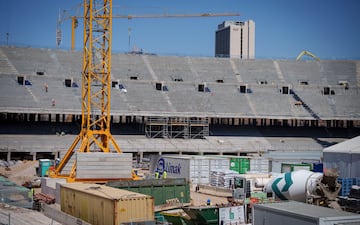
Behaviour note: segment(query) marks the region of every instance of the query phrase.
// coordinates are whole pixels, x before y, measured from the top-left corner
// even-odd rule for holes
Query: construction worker
[[[195,192],[199,192],[200,188],[198,184],[197,185],[196,183]]]
[[[59,164],[61,160],[60,159],[60,158],[56,158],[55,161],[55,169]]]
[[[167,172],[168,171],[164,170],[163,175],[163,179],[166,179],[167,177]]]
[[[33,188],[31,182],[28,188],[31,190],[28,192],[28,197],[29,199],[33,199],[33,197],[35,194],[35,189]]]

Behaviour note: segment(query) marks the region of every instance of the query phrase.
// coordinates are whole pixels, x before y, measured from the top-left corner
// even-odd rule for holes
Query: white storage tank
[[[162,155],[152,158],[150,169],[151,173],[155,173],[156,170],[161,174],[166,170],[168,178],[185,178],[194,184],[210,184],[210,171],[214,169],[229,169],[230,165],[230,161],[228,158],[209,156],[180,155]]]
[[[265,187],[265,191],[269,193],[274,193],[276,198],[282,200],[291,200],[305,202],[308,195],[310,194],[314,194],[318,184],[320,183],[323,176],[323,173],[315,173],[310,171],[304,170],[300,170],[292,172],[284,173],[274,177]]]

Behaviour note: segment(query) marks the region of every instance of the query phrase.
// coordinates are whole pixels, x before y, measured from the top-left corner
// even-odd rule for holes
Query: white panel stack
[[[240,174],[235,171],[226,169],[220,169],[216,170],[211,170],[210,177],[210,185],[213,186],[220,187],[229,188],[233,185],[234,181],[234,176],[238,176]]]
[[[132,176],[131,172],[132,168],[132,153],[100,153],[77,153],[76,176],[78,178],[131,178]]]

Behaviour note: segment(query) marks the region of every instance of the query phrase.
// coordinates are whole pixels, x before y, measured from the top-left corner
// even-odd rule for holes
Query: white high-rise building
[[[245,59],[255,59],[255,23],[252,19],[244,22],[236,21],[225,21],[221,24],[219,24],[216,32],[215,45],[215,57],[225,57]]]

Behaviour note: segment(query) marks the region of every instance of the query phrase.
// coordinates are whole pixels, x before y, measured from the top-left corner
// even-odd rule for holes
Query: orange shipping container
[[[154,222],[154,200],[152,196],[150,196],[125,190],[113,188],[107,186],[94,184],[82,183],[72,183],[70,184],[62,184],[60,189],[61,205],[61,210],[66,213],[86,221],[94,225],[117,225],[121,223],[142,222]]]

